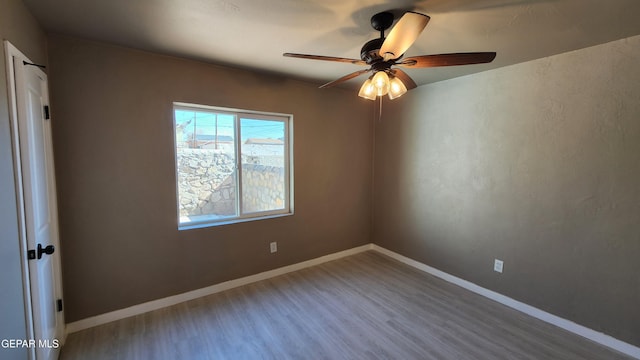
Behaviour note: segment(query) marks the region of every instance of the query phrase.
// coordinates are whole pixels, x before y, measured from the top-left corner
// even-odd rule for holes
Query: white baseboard
[[[424,264],[371,243],[372,250],[376,251],[417,269],[425,272],[478,294],[531,316],[546,322],[610,348],[640,360],[640,348],[612,337],[603,333],[591,329],[547,312],[498,293],[487,289]]]
[[[362,246],[342,251],[306,261],[271,270],[241,278],[228,281],[207,287],[168,297],[140,304],[73,322],[66,325],[66,333],[68,334],[114,321],[156,310],[227,290],[255,282],[267,279],[345,257],[366,251],[372,249],[372,244],[368,244]]]

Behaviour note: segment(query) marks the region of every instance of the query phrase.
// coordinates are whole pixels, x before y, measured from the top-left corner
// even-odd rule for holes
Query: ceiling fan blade
[[[424,29],[430,19],[430,17],[426,15],[414,12],[406,12],[392,29],[381,46],[379,54],[386,61],[399,58],[415,41]]]
[[[496,56],[496,52],[475,52],[473,53],[457,53],[443,54],[418,56],[406,58],[396,64],[396,65],[409,68],[418,68],[435,67],[450,66],[489,63],[492,62]]]
[[[337,62],[350,63],[358,65],[366,65],[368,64],[364,61],[356,59],[343,58],[339,57],[322,56],[316,55],[301,54],[291,53],[284,53],[283,56],[288,57],[300,58],[316,60],[330,61]]]
[[[325,88],[330,87],[349,80],[356,77],[368,72],[372,70],[369,68],[370,69],[360,70],[355,72],[344,76],[338,79],[325,84],[319,87],[321,88]]]
[[[400,79],[407,89],[408,90],[410,90],[417,87],[417,85],[413,80],[407,73],[400,69],[392,69],[390,72],[396,77]]]

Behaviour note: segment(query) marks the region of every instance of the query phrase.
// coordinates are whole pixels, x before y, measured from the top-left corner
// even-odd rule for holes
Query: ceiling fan
[[[371,19],[371,24],[374,29],[380,32],[380,37],[365,43],[361,50],[360,60],[347,58],[291,53],[284,53],[283,56],[288,57],[348,63],[369,66],[369,68],[357,71],[325,84],[319,87],[324,88],[333,86],[369,72],[374,72],[363,84],[358,95],[369,100],[373,100],[378,96],[389,95],[390,99],[395,99],[417,86],[407,73],[396,67],[411,68],[421,68],[489,63],[494,60],[496,52],[453,53],[445,54],[415,56],[402,59],[404,54],[425,28],[431,17],[412,11],[405,13],[385,38],[384,32],[392,26],[394,19],[393,13],[383,12],[374,15]]]

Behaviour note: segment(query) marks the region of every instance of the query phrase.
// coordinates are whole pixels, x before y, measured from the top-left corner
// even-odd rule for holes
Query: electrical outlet
[[[270,252],[273,253],[277,252],[277,242],[271,242],[270,245]]]
[[[497,273],[502,273],[503,271],[503,261],[498,259],[495,259],[494,262],[494,271],[499,272]]]

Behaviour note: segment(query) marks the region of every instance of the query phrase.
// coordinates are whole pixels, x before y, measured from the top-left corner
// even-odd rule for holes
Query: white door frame
[[[19,135],[19,124],[14,59],[18,59],[22,61],[31,62],[28,58],[7,40],[4,40],[8,89],[8,99],[13,158],[16,193],[16,207],[18,215],[18,228],[21,262],[25,311],[25,321],[28,339],[35,339],[35,335],[30,276],[28,255],[27,226],[26,222],[25,203]],[[60,263],[54,267],[54,275],[57,280],[55,285],[57,294],[62,295]],[[29,359],[36,359],[36,347],[29,346],[28,351]],[[65,340],[66,332],[62,331],[62,337],[59,341],[63,344]],[[56,252],[59,252],[59,246],[57,246]],[[64,319],[61,320],[64,325]]]

